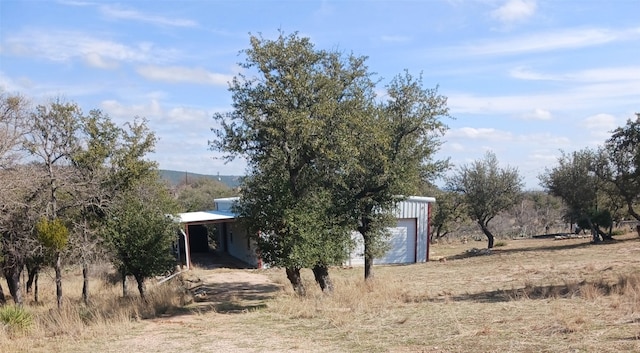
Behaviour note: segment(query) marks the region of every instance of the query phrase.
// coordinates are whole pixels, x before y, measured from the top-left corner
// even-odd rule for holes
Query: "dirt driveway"
[[[206,352],[268,352],[272,349],[276,353],[287,349],[291,346],[282,346],[277,342],[270,342],[267,350],[256,347],[255,337],[243,337],[238,335],[244,314],[252,310],[266,306],[265,302],[281,290],[280,286],[270,281],[268,277],[258,270],[217,268],[215,269],[196,269],[187,273],[184,280],[193,285],[191,289],[194,296],[194,302],[188,306],[189,310],[153,320],[143,320],[135,324],[130,332],[117,340],[95,347],[95,351],[106,352],[174,352],[184,350]]]

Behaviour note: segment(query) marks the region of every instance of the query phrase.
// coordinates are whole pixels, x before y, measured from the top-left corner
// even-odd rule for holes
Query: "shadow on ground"
[[[493,303],[506,302],[525,299],[535,300],[584,297],[591,298],[616,294],[635,294],[640,287],[640,276],[636,274],[628,274],[611,283],[603,280],[593,281],[568,282],[556,285],[526,285],[520,288],[507,289],[472,293],[467,293],[458,295],[442,294],[437,297],[423,300],[429,302],[464,302]],[[420,301],[415,299],[412,301]]]
[[[240,313],[265,308],[267,300],[272,299],[275,294],[281,290],[281,287],[275,284],[259,284],[238,281],[238,282],[209,283],[199,285],[191,289],[192,294],[195,302],[194,308],[209,307],[220,313]]]
[[[247,264],[224,253],[212,252],[205,253],[195,253],[190,256],[194,271],[184,271],[181,277],[182,284],[192,301],[183,307],[175,308],[161,317],[170,317],[200,313],[214,312],[228,314],[241,313],[266,307],[266,302],[271,299],[281,290],[281,286],[273,283],[251,280],[251,267]]]
[[[235,258],[226,253],[220,252],[210,251],[212,252],[199,253],[195,253],[191,254],[191,264],[199,268],[208,270],[221,268],[240,269],[248,269],[252,268],[250,265]]]
[[[563,240],[544,239],[543,238],[539,241],[549,242],[549,245],[541,246],[534,246],[510,249],[498,248],[494,248],[490,250],[486,249],[474,249],[468,250],[462,253],[446,257],[446,260],[456,260],[479,256],[517,253],[526,252],[559,251],[566,250],[589,247],[590,246],[606,246],[612,244],[632,241],[637,243],[638,238],[619,239],[608,240],[595,243],[591,242],[590,238],[584,238],[582,242],[575,242],[567,243]]]

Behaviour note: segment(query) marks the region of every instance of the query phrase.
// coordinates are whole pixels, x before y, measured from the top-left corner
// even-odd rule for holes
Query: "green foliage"
[[[157,163],[144,158],[148,153],[153,152],[157,138],[153,132],[149,129],[147,119],[136,117],[133,122],[128,122],[120,131],[120,138],[116,149],[110,158],[109,168],[110,176],[107,185],[112,189],[114,193],[126,192],[135,186],[139,181],[149,177],[155,178],[157,171]]]
[[[236,193],[226,185],[216,180],[208,178],[199,178],[191,183],[179,186],[177,192],[178,193],[177,200],[181,207],[181,211],[184,212],[210,210],[214,209],[214,199],[217,198],[234,196]]]
[[[507,242],[503,241],[498,241],[494,243],[494,247],[503,247],[507,245]]]
[[[460,194],[464,202],[466,212],[470,218],[476,221],[488,239],[488,248],[493,247],[493,235],[488,228],[489,222],[502,211],[506,211],[521,200],[522,194],[522,179],[516,168],[500,168],[495,154],[488,151],[483,159],[474,161],[471,165],[466,165],[459,167],[455,174],[447,180],[447,189]]]
[[[426,188],[422,194],[435,197],[437,202],[433,206],[431,221],[431,225],[432,229],[430,233],[432,238],[432,240],[444,237],[454,230],[454,227],[465,219],[465,212],[463,198],[459,193],[447,190],[441,190],[434,187]]]
[[[58,218],[50,220],[43,218],[36,224],[36,230],[39,241],[47,248],[56,251],[61,251],[66,247],[69,237],[69,231],[66,225]]]
[[[162,274],[172,269],[175,264],[175,260],[170,249],[178,227],[170,215],[175,209],[166,187],[156,178],[148,178],[143,180],[130,192],[120,196],[111,210],[106,229],[105,237],[112,250],[116,267],[122,272],[143,278]]]
[[[222,128],[215,131],[217,140],[210,142],[212,149],[226,152],[229,160],[241,155],[248,160],[251,173],[244,183],[238,211],[244,219],[251,234],[263,234],[257,238],[263,258],[269,263],[294,267],[312,267],[317,264],[337,263],[346,256],[350,241],[349,229],[359,229],[365,238],[365,257],[370,260],[384,252],[387,227],[393,224],[391,214],[399,195],[413,194],[421,180],[431,177],[446,167],[446,161],[434,161],[433,156],[440,144],[439,139],[446,129],[440,118],[448,116],[446,98],[438,94],[437,89],[424,89],[421,77],[415,78],[407,72],[394,78],[386,88],[387,92],[383,101],[376,100],[375,83],[365,63],[367,58],[315,49],[309,38],[281,34],[275,41],[252,36],[250,49],[244,50],[247,58],[242,67],[256,75],[241,74],[234,78],[230,88],[234,102],[234,112],[214,116]]]
[[[585,216],[578,219],[576,223],[582,229],[591,229],[589,222],[590,220],[596,228],[608,228],[612,226],[613,222],[611,214],[608,210],[604,209],[597,210],[595,209],[590,209],[586,211]]]
[[[580,227],[584,229],[594,229],[594,241],[599,239],[597,234],[601,233],[600,226],[610,226],[612,222],[611,211],[602,207],[602,191],[608,187],[594,172],[594,168],[597,164],[598,156],[592,151],[586,149],[569,154],[563,153],[558,160],[558,165],[551,169],[546,170],[546,173],[540,176],[541,183],[550,194],[560,197],[564,201],[568,209],[565,217],[571,222],[580,222]]]
[[[423,181],[431,179],[448,167],[448,161],[436,161],[433,157],[440,145],[439,139],[447,128],[441,119],[449,116],[445,97],[438,94],[437,89],[424,89],[421,75],[415,78],[407,72],[394,77],[386,88],[387,92],[386,99],[380,103],[365,100],[364,104],[367,109],[362,113],[353,115],[347,124],[358,134],[357,139],[350,139],[351,145],[348,153],[341,154],[337,163],[337,172],[330,177],[338,193],[343,212],[351,217],[352,223],[364,238],[365,278],[371,276],[371,264],[374,258],[385,253],[387,229],[395,221],[391,215],[397,202],[403,199],[397,195],[414,195]]]
[[[600,179],[606,183],[611,192],[614,197],[618,197],[626,209],[629,215],[640,221],[640,213],[637,209],[640,199],[640,113],[635,120],[629,119],[624,127],[619,127],[612,132],[612,136],[606,141],[604,147],[599,150],[592,166],[592,169]]]
[[[6,305],[1,307],[0,308],[0,323],[4,324],[9,330],[14,331],[26,331],[32,327],[34,322],[32,314],[28,311],[25,307],[16,305]]]
[[[598,185],[600,184],[597,178],[589,171],[593,160],[593,155],[591,151],[587,150],[583,150],[574,152],[570,154],[563,153],[558,160],[558,165],[551,169],[547,169],[544,174],[539,177],[542,186],[551,194],[560,197],[568,207],[570,212],[576,215],[582,215],[588,210],[596,205]]]
[[[217,114],[215,118],[222,128],[215,131],[217,140],[210,142],[212,149],[226,152],[229,159],[241,155],[247,159],[251,171],[243,184],[238,212],[245,221],[250,234],[263,234],[258,240],[261,255],[267,263],[288,267],[312,267],[318,264],[330,264],[347,255],[344,247],[348,232],[340,217],[336,218],[330,210],[337,200],[329,191],[328,178],[335,174],[336,169],[333,163],[354,147],[353,132],[345,122],[363,112],[362,97],[372,92],[372,87],[363,58],[315,49],[309,38],[300,38],[295,34],[287,36],[281,34],[275,41],[252,36],[250,48],[244,51],[247,60],[240,65],[252,75],[241,74],[234,78],[230,88],[234,103],[234,111],[228,114]]]

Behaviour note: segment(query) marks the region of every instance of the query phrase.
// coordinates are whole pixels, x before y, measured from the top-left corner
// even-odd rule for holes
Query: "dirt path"
[[[99,352],[173,352],[185,350],[191,351],[210,352],[278,352],[291,348],[286,345],[282,346],[277,342],[269,342],[268,350],[256,347],[255,337],[243,337],[238,335],[238,326],[242,324],[243,314],[266,305],[265,301],[271,298],[281,290],[280,286],[271,282],[267,276],[251,269],[224,269],[196,270],[186,275],[186,280],[193,285],[191,289],[194,296],[194,302],[188,306],[190,311],[152,320],[144,320],[136,324],[133,330],[120,339],[105,346],[95,347]]]

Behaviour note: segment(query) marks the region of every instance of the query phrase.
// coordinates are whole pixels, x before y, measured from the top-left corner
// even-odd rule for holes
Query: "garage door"
[[[416,262],[416,251],[417,221],[414,217],[410,219],[399,219],[396,227],[390,228],[390,239],[389,237],[390,249],[386,254],[380,258],[374,260],[374,263],[379,264],[408,263],[412,263]]]

